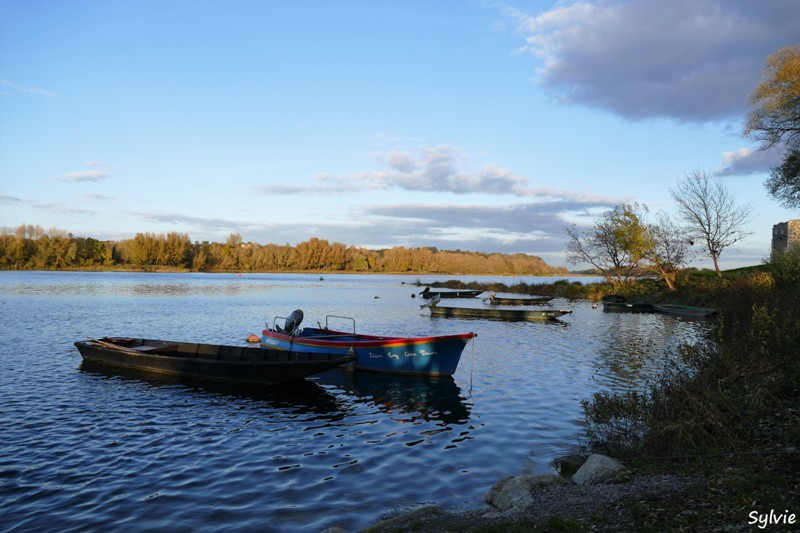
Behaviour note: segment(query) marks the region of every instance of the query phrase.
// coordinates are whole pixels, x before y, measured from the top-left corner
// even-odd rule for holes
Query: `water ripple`
[[[583,434],[580,401],[601,390],[624,390],[647,383],[674,355],[677,343],[699,339],[708,325],[657,315],[621,315],[604,313],[583,302],[554,301],[554,306],[573,308],[575,313],[554,324],[430,318],[410,296],[414,289],[389,276],[335,277],[330,284],[308,276],[163,275],[0,272],[0,336],[4,369],[0,376],[0,508],[4,531],[56,530],[61,531],[317,531],[337,525],[353,531],[387,515],[429,502],[457,508],[476,506],[497,478],[522,471],[542,472],[552,468],[552,459],[576,448]],[[453,378],[414,378],[329,371],[289,387],[264,390],[238,386],[218,386],[82,364],[72,341],[106,335],[142,336],[235,344],[273,318],[303,307],[309,324],[333,314],[358,317],[358,329],[388,334],[437,334],[477,331]]]

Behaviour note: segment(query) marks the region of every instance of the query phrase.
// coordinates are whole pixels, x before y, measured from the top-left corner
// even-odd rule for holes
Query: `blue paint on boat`
[[[287,350],[339,354],[356,353],[355,369],[378,372],[419,375],[451,375],[455,372],[464,348],[478,334],[468,333],[440,336],[418,337],[404,337],[378,336],[350,333],[323,328],[308,327],[289,333],[273,326],[262,331],[261,347]]]

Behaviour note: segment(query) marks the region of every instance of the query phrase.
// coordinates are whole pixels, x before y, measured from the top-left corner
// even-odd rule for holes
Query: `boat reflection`
[[[365,372],[350,372],[337,368],[312,376],[309,380],[316,381],[323,385],[332,385],[358,401],[372,403],[382,411],[403,417],[394,416],[396,421],[415,423],[421,421],[439,423],[443,425],[463,425],[469,421],[471,404],[466,400],[460,388],[451,376],[425,376],[399,375]]]
[[[81,372],[104,379],[112,380],[139,381],[151,387],[168,388],[179,388],[201,394],[208,394],[228,396],[232,398],[268,402],[272,407],[289,408],[297,407],[301,412],[318,413],[338,413],[344,410],[337,398],[324,388],[313,382],[304,379],[276,386],[261,386],[253,384],[228,383],[200,380],[186,377],[153,373],[131,368],[122,368],[84,360],[79,367]]]

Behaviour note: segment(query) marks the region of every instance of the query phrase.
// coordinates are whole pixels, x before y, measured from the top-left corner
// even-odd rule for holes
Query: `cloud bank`
[[[537,15],[509,9],[527,38],[523,49],[544,61],[538,73],[539,82],[561,101],[608,111],[630,120],[666,118],[684,122],[702,122],[743,118],[748,110],[748,97],[760,79],[766,57],[777,49],[797,42],[800,25],[800,10],[795,0],[640,0],[625,2],[600,0],[596,2],[579,1],[561,4]]]
[[[548,186],[534,187],[531,179],[516,175],[510,170],[500,166],[484,163],[476,170],[468,170],[470,159],[463,149],[449,144],[420,148],[418,154],[400,149],[374,154],[378,169],[345,175],[321,174],[317,176],[314,184],[298,185],[263,185],[256,188],[257,193],[273,195],[316,194],[342,194],[391,189],[415,192],[451,193],[455,195],[482,194],[547,199],[560,198],[586,202],[610,202],[608,198],[574,191],[554,189]]]

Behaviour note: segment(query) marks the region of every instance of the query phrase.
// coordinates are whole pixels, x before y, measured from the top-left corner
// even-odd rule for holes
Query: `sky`
[[[566,223],[588,228],[603,213],[622,203],[643,203],[653,217],[660,211],[677,214],[669,191],[688,175],[699,171],[722,179],[739,204],[752,206],[751,235],[721,254],[722,269],[758,264],[769,256],[772,225],[800,216],[769,198],[763,183],[780,157],[741,135],[752,91],[762,78],[766,57],[777,49],[800,43],[800,11],[797,0],[586,0],[582,1],[406,0],[0,0],[0,228],[31,224],[104,240],[130,240],[137,232],[187,233],[192,241],[224,241],[235,232],[246,242],[293,244],[314,238],[371,248],[434,246],[440,249],[534,254],[553,265],[573,267],[566,262]],[[704,254],[691,265],[708,268],[710,261]]]

